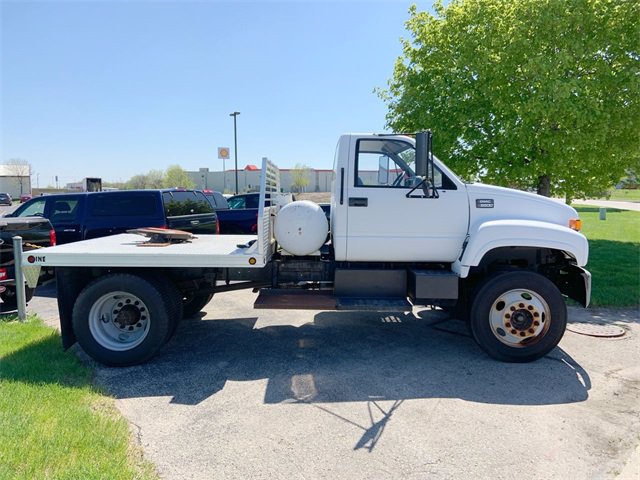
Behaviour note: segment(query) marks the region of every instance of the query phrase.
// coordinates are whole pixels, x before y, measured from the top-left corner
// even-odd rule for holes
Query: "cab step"
[[[254,309],[289,309],[312,310],[336,310],[336,299],[331,291],[307,290],[271,289],[261,289],[257,298],[254,303]]]
[[[254,309],[289,309],[312,310],[341,310],[394,312],[411,310],[412,306],[405,297],[383,297],[379,298],[344,296],[336,296],[329,291],[309,290],[267,289],[261,289],[257,298],[254,303]]]

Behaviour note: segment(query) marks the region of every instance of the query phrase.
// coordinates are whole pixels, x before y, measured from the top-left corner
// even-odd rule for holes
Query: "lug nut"
[[[536,327],[540,325],[541,324],[537,321],[534,321],[534,326],[536,326]]]
[[[530,304],[527,308],[529,309],[527,310],[531,310],[529,311],[533,310],[534,307],[531,305]]]
[[[533,315],[533,316],[537,318],[538,316],[539,318],[539,314],[538,312],[534,312]]]
[[[508,314],[505,314],[505,318],[508,319],[510,318],[510,314],[506,313]]]
[[[510,333],[514,335],[518,334],[516,333],[518,332],[514,329],[512,329]]]
[[[526,306],[522,303],[520,303],[519,305],[519,309],[520,307],[521,309],[525,307]]]
[[[528,331],[529,333],[534,334],[535,332],[536,331],[532,328],[531,327]]]
[[[507,322],[505,325],[506,328],[511,328],[511,324]]]
[[[520,336],[523,337],[527,334],[524,332],[520,332]]]

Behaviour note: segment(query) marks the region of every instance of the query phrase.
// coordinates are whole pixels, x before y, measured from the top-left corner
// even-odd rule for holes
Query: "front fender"
[[[470,232],[467,245],[458,261],[453,265],[453,269],[462,279],[467,276],[470,268],[479,265],[482,259],[489,251],[503,247],[522,247],[547,248],[566,252],[575,258],[578,266],[585,266],[588,260],[588,242],[585,236],[580,233],[563,226],[539,221],[527,220],[496,220],[482,223],[474,232]]]

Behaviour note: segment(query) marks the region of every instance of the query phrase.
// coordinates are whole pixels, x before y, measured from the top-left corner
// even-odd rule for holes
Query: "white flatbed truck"
[[[111,366],[128,366],[149,360],[171,338],[181,317],[194,315],[218,293],[245,288],[259,290],[255,308],[274,308],[408,311],[415,305],[439,306],[468,321],[475,340],[491,356],[501,361],[528,362],[544,356],[558,344],[566,328],[565,295],[587,307],[590,298],[591,276],[584,268],[588,259],[588,242],[581,232],[577,212],[569,206],[539,196],[510,189],[463,182],[431,153],[431,132],[419,132],[414,138],[401,135],[351,134],[340,136],[336,151],[329,227],[321,209],[309,202],[277,203],[280,186],[278,168],[268,160],[263,160],[257,235],[199,236],[185,242],[152,246],[137,234],[124,234],[73,243],[25,253],[22,260],[29,280],[41,266],[55,267],[63,347],[68,348],[76,342],[95,360]]]

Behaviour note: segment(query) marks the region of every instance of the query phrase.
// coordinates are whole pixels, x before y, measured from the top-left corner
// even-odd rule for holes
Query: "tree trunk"
[[[543,196],[550,197],[550,178],[547,174],[543,175],[538,178],[537,193],[538,194]]]

